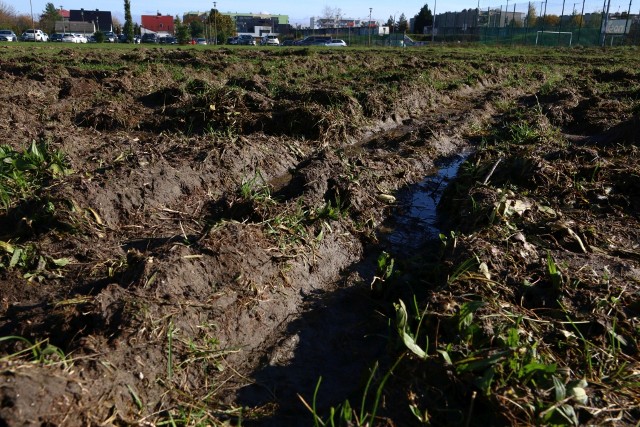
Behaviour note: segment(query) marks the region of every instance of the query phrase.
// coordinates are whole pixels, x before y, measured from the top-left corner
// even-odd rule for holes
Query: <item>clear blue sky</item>
[[[326,6],[333,9],[340,8],[343,18],[368,19],[369,15],[369,8],[372,8],[372,19],[386,22],[389,17],[395,15],[397,19],[403,12],[408,19],[416,15],[424,4],[428,4],[433,12],[433,0],[409,0],[400,2],[388,0],[351,0],[331,2],[285,0],[260,0],[250,1],[222,0],[216,2],[217,8],[221,13],[230,12],[243,12],[280,14],[289,16],[291,23],[308,25],[310,18],[314,16],[322,16]],[[189,0],[185,1],[165,0],[131,0],[131,7],[134,20],[139,21],[139,15],[160,13],[164,15],[181,15],[188,11],[207,11],[213,8],[213,1],[205,0]],[[65,9],[98,9],[111,12],[121,20],[124,14],[124,1],[102,0],[96,0],[89,2],[85,0],[59,0],[53,3],[58,9],[61,5]],[[449,11],[476,7],[478,0],[450,0],[441,2],[436,12]],[[14,0],[0,0],[4,3],[15,8],[17,12],[30,14],[29,2],[22,0],[18,2]],[[51,0],[31,0],[34,15],[39,15]]]

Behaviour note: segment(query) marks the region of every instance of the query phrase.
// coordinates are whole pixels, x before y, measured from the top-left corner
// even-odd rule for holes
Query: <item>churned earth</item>
[[[637,424],[640,419],[640,226],[640,153],[640,60],[635,50],[580,50],[492,49],[444,46],[424,49],[169,48],[26,45],[0,47],[0,425],[325,425],[332,418],[339,425]],[[438,219],[427,219],[412,205],[428,197],[438,206]],[[455,162],[457,174],[444,178],[436,172]]]

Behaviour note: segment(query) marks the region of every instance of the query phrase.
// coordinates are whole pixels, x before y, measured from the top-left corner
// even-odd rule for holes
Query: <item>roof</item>
[[[90,10],[81,9],[77,10],[70,10],[70,14],[69,21],[88,22],[93,22],[97,26],[99,26],[98,30],[105,31],[112,31],[112,16],[111,11]]]
[[[174,18],[170,15],[141,15],[141,26],[146,29],[155,32],[165,32],[174,33]]]

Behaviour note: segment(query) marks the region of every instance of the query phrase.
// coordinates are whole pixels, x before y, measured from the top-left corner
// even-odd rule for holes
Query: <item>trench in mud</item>
[[[319,413],[327,413],[331,406],[339,405],[347,399],[353,404],[359,402],[373,366],[379,364],[381,373],[391,366],[389,346],[395,330],[393,320],[389,319],[389,301],[376,298],[370,289],[375,275],[376,259],[382,250],[394,257],[402,257],[437,239],[439,235],[437,206],[447,185],[455,178],[461,165],[471,153],[467,150],[436,162],[437,171],[416,184],[410,185],[399,191],[393,213],[379,228],[379,247],[365,249],[365,257],[342,275],[358,274],[362,279],[360,286],[337,286],[336,290],[327,291],[321,289],[301,296],[305,306],[300,316],[288,323],[279,341],[269,352],[260,369],[252,374],[253,383],[239,390],[237,403],[249,407],[263,407],[277,402],[277,412],[253,425],[268,426],[308,426],[312,421],[311,414],[302,401],[310,406],[314,405]],[[314,402],[316,386],[318,391]]]
[[[397,208],[395,214],[387,221],[388,225],[381,231],[381,237],[388,243],[390,254],[405,255],[420,248],[425,242],[437,238],[441,231],[438,225],[439,219],[437,213],[437,206],[447,186],[456,176],[461,165],[470,155],[470,151],[464,151],[458,155],[436,162],[437,173],[426,177],[419,183],[409,186],[398,193],[397,198]]]

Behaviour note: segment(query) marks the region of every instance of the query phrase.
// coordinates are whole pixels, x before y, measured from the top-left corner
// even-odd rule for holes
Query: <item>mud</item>
[[[526,67],[527,58],[507,57],[495,50],[482,59],[462,49],[447,51],[383,51],[235,50],[135,49],[94,52],[85,48],[59,50],[40,46],[5,49],[0,59],[0,141],[16,151],[27,150],[33,139],[63,153],[70,171],[21,198],[16,194],[0,213],[0,241],[34,251],[33,261],[10,267],[12,255],[5,252],[0,267],[0,391],[0,420],[2,425],[119,425],[173,422],[185,425],[228,422],[255,425],[308,425],[314,421],[302,401],[311,402],[320,376],[317,410],[323,412],[349,398],[356,401],[376,362],[388,368],[394,352],[393,302],[409,288],[376,288],[376,261],[383,250],[400,257],[409,247],[415,252],[434,247],[434,234],[421,232],[432,224],[410,224],[402,213],[417,188],[446,161],[483,145],[478,130],[497,125],[504,114],[499,108],[508,104],[538,105],[554,124],[579,143],[529,160],[512,153],[491,175],[492,186],[515,179],[525,187],[545,186],[548,196],[573,203],[574,210],[587,201],[553,186],[548,177],[549,157],[575,159],[575,174],[599,174],[589,161],[603,154],[593,148],[627,134],[625,153],[636,168],[638,72],[622,71],[598,56],[584,73],[595,80],[634,85],[635,96],[543,86],[561,74],[567,82],[577,78],[571,54],[552,56],[540,71]],[[602,225],[610,231],[625,262],[599,261],[629,278],[637,276],[637,227],[603,220],[617,214],[636,224],[639,201],[637,180],[620,161],[606,169],[615,190],[602,200],[602,188],[593,188],[593,203],[600,199]],[[447,214],[437,229],[473,232],[485,218],[472,212],[459,194],[445,193]],[[408,425],[406,397],[383,405],[387,424]],[[490,249],[494,237],[484,237],[492,268],[505,277],[512,268]],[[447,266],[477,249],[471,239],[441,260]],[[558,233],[554,244],[573,250],[561,257],[569,264],[577,263],[574,240]],[[481,207],[495,202],[495,193],[481,187],[469,191]],[[549,294],[533,289],[527,306],[546,303]],[[406,263],[400,283],[409,283],[420,268]],[[470,158],[481,170],[492,159],[484,152]],[[50,261],[63,258],[69,263],[59,268]],[[402,226],[402,238],[387,237]]]

